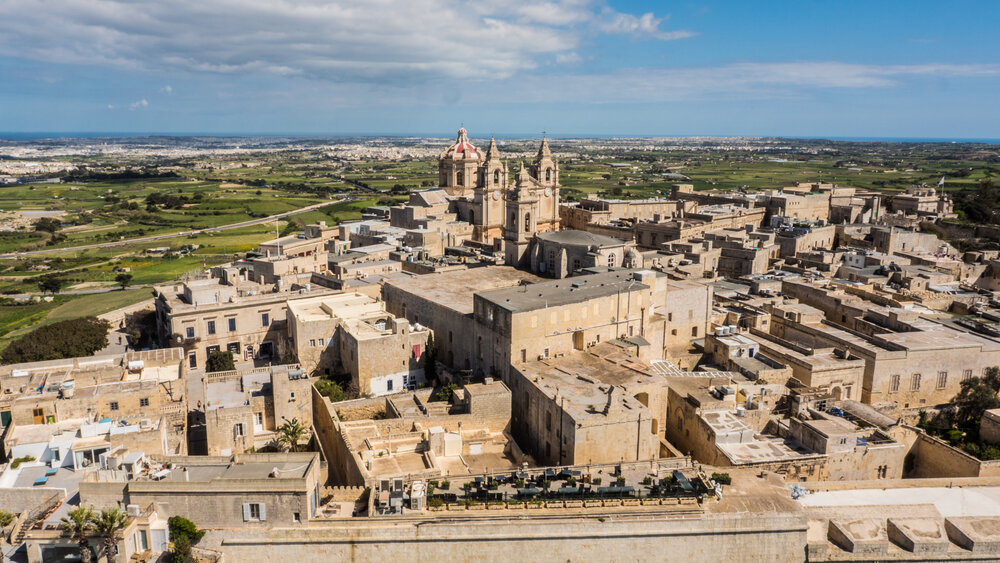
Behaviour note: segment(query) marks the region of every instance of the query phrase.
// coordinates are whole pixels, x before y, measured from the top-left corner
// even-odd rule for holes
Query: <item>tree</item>
[[[424,357],[424,372],[427,381],[434,383],[437,379],[437,362],[436,358],[437,352],[433,334],[433,332],[427,336],[426,349]]]
[[[328,379],[319,379],[314,384],[317,390],[320,394],[325,396],[332,402],[339,402],[346,399],[346,394],[343,388],[335,381]]]
[[[58,219],[43,217],[35,221],[33,225],[36,231],[42,231],[50,233],[54,233],[61,228],[62,224]]]
[[[278,430],[278,435],[277,442],[279,446],[292,452],[299,451],[300,445],[299,445],[303,438],[308,438],[310,434],[309,429],[300,423],[297,418],[293,418],[284,422]]]
[[[68,358],[89,356],[108,345],[108,334],[110,323],[92,316],[58,322],[38,328],[11,343],[1,352],[4,363],[20,363]]]
[[[191,558],[191,540],[185,536],[181,536],[173,541],[172,559],[173,563],[187,563]]]
[[[115,280],[121,287],[123,291],[131,282],[133,277],[130,273],[120,273],[116,276]]]
[[[61,289],[64,281],[60,277],[53,275],[38,277],[37,285],[42,293],[48,292],[54,294],[58,293]]]
[[[100,513],[92,517],[93,526],[96,532],[102,536],[105,550],[104,552],[108,563],[113,563],[117,554],[116,535],[128,525],[130,519],[127,514],[117,507],[104,508]]]
[[[90,563],[92,555],[88,540],[86,536],[93,528],[94,510],[90,507],[80,506],[70,511],[67,515],[61,519],[61,527],[69,532],[71,539],[77,539],[78,547],[81,560],[85,563]]]
[[[206,372],[230,371],[235,369],[235,366],[232,353],[228,351],[214,350],[207,356],[206,367]]]
[[[992,367],[986,369],[982,377],[973,377],[961,382],[961,389],[954,401],[958,406],[956,420],[959,426],[966,427],[977,426],[986,410],[1000,408],[1000,398],[996,395],[1000,389],[1000,368]]]
[[[172,516],[168,518],[168,524],[171,541],[176,541],[182,537],[188,539],[191,543],[195,543],[201,539],[205,534],[205,530],[199,530],[195,524],[189,519],[179,516]]]
[[[12,513],[8,512],[4,510],[0,510],[0,529],[4,528],[11,524],[16,517],[16,515]]]

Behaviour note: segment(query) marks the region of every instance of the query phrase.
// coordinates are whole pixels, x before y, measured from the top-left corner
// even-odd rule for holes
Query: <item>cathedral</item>
[[[473,241],[498,245],[503,239],[507,265],[524,265],[534,234],[559,229],[559,197],[558,164],[553,160],[547,141],[544,137],[535,159],[527,166],[522,162],[511,181],[506,163],[502,161],[494,138],[485,153],[470,143],[465,129],[461,127],[455,143],[445,149],[439,157],[439,185],[450,197],[452,211],[457,214],[457,219],[473,224]]]

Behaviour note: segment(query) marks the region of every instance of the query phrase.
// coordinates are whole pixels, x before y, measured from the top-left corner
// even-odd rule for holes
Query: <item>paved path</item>
[[[116,241],[71,247],[64,247],[12,253],[0,254],[1,259],[40,255],[62,252],[80,251],[90,249],[122,246],[135,243],[155,241],[200,234],[220,232],[233,229],[262,224],[300,213],[306,212],[345,201],[347,197],[342,195],[340,199],[332,200],[269,216],[216,227],[134,238]]]

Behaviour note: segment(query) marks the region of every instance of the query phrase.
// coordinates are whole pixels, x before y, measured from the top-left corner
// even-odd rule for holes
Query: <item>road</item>
[[[340,199],[332,200],[269,216],[216,227],[134,238],[116,241],[71,247],[64,247],[30,251],[0,254],[0,259],[5,259],[48,254],[62,252],[69,252],[100,248],[114,247],[137,243],[156,241],[207,233],[214,233],[239,228],[267,223],[293,215],[314,210],[323,207],[339,203],[347,200],[349,196],[341,196]]]

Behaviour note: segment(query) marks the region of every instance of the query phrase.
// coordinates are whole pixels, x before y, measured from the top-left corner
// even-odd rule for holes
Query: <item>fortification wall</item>
[[[755,514],[751,516],[731,515],[704,515],[687,518],[639,517],[591,517],[509,519],[473,518],[454,521],[407,518],[324,524],[304,529],[240,530],[213,530],[200,542],[201,546],[220,550],[235,560],[317,560],[366,561],[385,560],[498,561],[633,561],[656,560],[799,562],[805,558],[806,522],[801,515],[781,514],[766,516]]]

